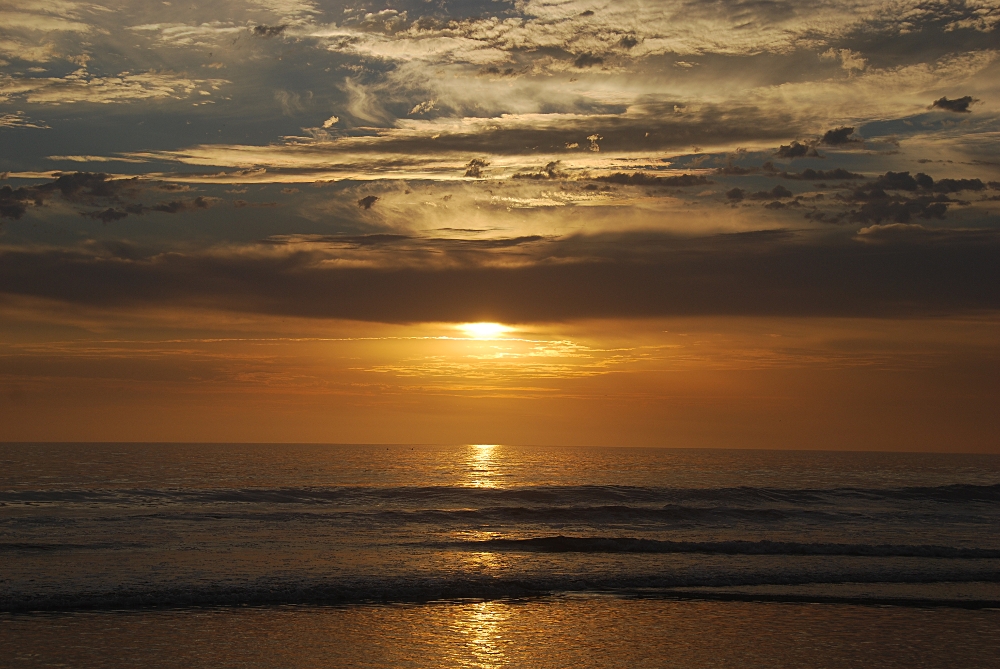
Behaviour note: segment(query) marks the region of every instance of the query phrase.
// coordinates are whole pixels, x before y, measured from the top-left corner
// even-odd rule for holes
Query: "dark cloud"
[[[920,173],[915,177],[911,176],[909,172],[895,172],[889,171],[877,178],[873,183],[868,186],[869,192],[877,190],[894,190],[915,191],[921,185],[917,179],[920,178],[923,183],[926,184],[927,175]],[[933,184],[932,179],[929,183]]]
[[[55,179],[44,184],[14,188],[7,186],[0,187],[0,218],[18,219],[26,212],[28,205],[43,206],[46,199],[57,194],[67,201],[95,204],[100,200],[116,200],[122,195],[128,192],[138,192],[138,178],[116,179],[105,173],[78,173],[57,174]]]
[[[358,206],[368,211],[380,198],[376,196],[370,195],[362,198],[357,201]]]
[[[726,197],[731,200],[738,202],[743,200],[747,196],[747,192],[742,189],[737,187],[730,190],[726,192]]]
[[[129,214],[140,215],[150,212],[158,212],[171,214],[202,209],[207,209],[219,199],[200,196],[189,200],[176,200],[158,203],[154,205],[148,206],[141,204],[134,204],[126,205],[121,209],[111,208],[95,211],[81,212],[82,215],[107,223],[125,218]]]
[[[809,144],[804,144],[797,141],[792,141],[790,145],[782,145],[774,155],[780,158],[791,159],[803,157],[821,157],[815,147]]]
[[[813,210],[806,213],[806,218],[817,222],[839,224],[847,222],[867,224],[880,224],[885,221],[894,224],[908,224],[917,219],[929,220],[944,219],[951,205],[966,205],[970,203],[955,199],[948,195],[966,191],[984,191],[988,187],[979,179],[941,179],[936,181],[925,173],[894,172],[889,171],[866,183],[836,194],[831,203],[846,205],[851,208],[835,213],[818,210],[814,204]],[[819,194],[811,197],[796,196],[794,205],[798,206],[826,198]]]
[[[879,223],[885,220],[901,223],[907,223],[916,217],[924,219],[943,219],[947,211],[949,200],[945,198],[920,197],[920,198],[874,199],[863,204],[859,210],[852,210],[849,214],[849,221],[860,223]]]
[[[851,136],[855,132],[855,127],[841,127],[839,128],[830,130],[826,132],[820,140],[821,144],[829,146],[840,146],[853,143],[859,143],[862,141],[857,138],[852,139]]]
[[[512,77],[517,75],[519,72],[512,67],[507,67],[502,69],[496,66],[483,67],[479,72],[479,76],[504,77]]]
[[[56,178],[46,183],[12,189],[7,185],[0,189],[0,218],[20,218],[26,211],[28,205],[43,206],[47,198],[57,195],[72,203],[94,206],[114,204],[99,210],[81,211],[81,215],[108,223],[121,219],[130,214],[139,215],[149,211],[171,213],[208,208],[215,202],[215,198],[199,196],[188,200],[176,200],[149,206],[139,203],[121,204],[122,200],[139,197],[145,190],[160,191],[186,191],[189,187],[143,180],[138,177],[119,179],[103,173],[73,173],[57,174]]]
[[[514,266],[482,265],[394,266],[385,269],[335,266],[325,262],[330,253],[289,250],[273,254],[170,253],[109,264],[101,254],[79,250],[0,250],[0,291],[104,307],[128,308],[134,305],[194,305],[249,312],[390,322],[495,320],[514,323],[596,317],[640,317],[703,314],[881,316],[1000,308],[1000,240],[994,231],[931,236],[914,229],[894,229],[896,236],[878,228],[879,244],[863,244],[852,238],[819,242],[778,230],[691,239],[649,232],[620,235],[578,236],[540,243],[536,262]],[[356,238],[353,243],[399,243],[385,238],[377,242]]]
[[[267,39],[281,35],[285,30],[287,26],[283,25],[273,26],[259,25],[250,30],[253,36]]]
[[[550,125],[539,125],[536,119],[523,123],[477,125],[423,136],[406,133],[385,133],[378,141],[366,142],[365,149],[379,166],[384,165],[384,155],[434,156],[444,153],[466,155],[524,155],[539,152],[566,151],[566,145],[587,146],[587,136],[601,135],[600,146],[602,153],[688,149],[692,146],[766,141],[778,143],[801,131],[799,120],[788,112],[768,112],[753,106],[727,106],[704,104],[696,111],[677,113],[673,109],[684,101],[674,100],[667,103],[649,102],[626,114],[616,108],[598,113],[595,109],[573,118],[562,118]]]
[[[73,173],[58,174],[54,181],[34,187],[39,193],[45,195],[52,194],[58,191],[65,199],[72,201],[89,201],[99,199],[115,199],[129,191],[136,192],[140,189],[139,177],[116,179],[105,173],[97,173],[77,172]]]
[[[22,217],[30,205],[36,205],[40,206],[43,202],[42,197],[38,192],[33,189],[23,187],[15,188],[5,185],[0,188],[0,218],[5,218],[17,220]]]
[[[794,194],[789,190],[780,184],[775,186],[769,191],[759,191],[745,196],[749,199],[756,200],[772,200],[776,199],[791,198]]]
[[[604,58],[588,53],[582,53],[573,60],[573,65],[578,68],[586,68],[604,64]]]
[[[565,178],[567,175],[558,169],[562,161],[551,161],[538,171],[534,172],[526,172],[518,173],[513,175],[513,179],[552,179]]]
[[[465,176],[473,178],[482,178],[483,174],[482,169],[491,165],[485,158],[473,158],[466,166]]]
[[[951,179],[945,178],[934,182],[932,187],[935,192],[946,193],[954,193],[967,190],[970,191],[980,191],[985,190],[986,186],[980,179]]]
[[[969,106],[977,101],[970,96],[965,96],[960,98],[950,99],[943,97],[934,101],[931,107],[957,113],[971,113]]]
[[[959,229],[933,228],[918,224],[897,222],[869,226],[858,231],[858,238],[866,242],[874,242],[883,243],[887,242],[912,244],[917,243],[966,243],[975,241],[988,243],[998,238],[998,231],[991,229]]]
[[[715,173],[722,176],[743,176],[756,173],[760,171],[760,168],[756,167],[746,167],[740,166],[730,163],[723,167],[715,169]]]
[[[709,185],[714,183],[704,176],[687,174],[672,176],[659,176],[638,172],[630,174],[620,172],[609,175],[597,177],[594,180],[624,185],[649,186],[649,185],[662,186],[685,187]]]
[[[159,203],[145,209],[147,210],[173,214],[178,212],[210,208],[213,199],[200,196],[190,200],[177,200],[164,203]]]
[[[363,235],[336,235],[272,236],[261,242],[266,244],[290,246],[301,245],[318,245],[325,249],[349,250],[368,249],[388,249],[399,252],[429,252],[433,254],[448,253],[462,253],[468,251],[486,251],[512,248],[544,241],[549,238],[538,235],[533,235],[505,238],[472,239],[431,237],[418,237],[410,235],[380,233]]]
[[[115,221],[122,219],[128,216],[127,212],[112,208],[106,208],[108,209],[86,212],[81,212],[81,215],[97,220],[99,220],[106,224]]]
[[[777,175],[783,178],[795,180],[850,180],[865,179],[864,175],[850,172],[842,168],[837,168],[830,170],[816,170],[808,168],[799,173],[781,172]]]
[[[986,185],[979,179],[953,179],[947,178],[936,181],[927,174],[921,173],[911,176],[909,172],[890,172],[878,177],[868,188],[872,189],[913,191],[922,190],[931,191],[939,193],[956,193],[964,190],[975,191],[981,191],[986,189]]]

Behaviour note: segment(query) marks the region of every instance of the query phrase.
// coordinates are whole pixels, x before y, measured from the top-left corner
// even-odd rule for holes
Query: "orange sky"
[[[480,335],[454,324],[385,325],[346,321],[241,317],[211,312],[103,314],[104,322],[86,321],[62,308],[37,304],[6,307],[0,361],[5,393],[0,408],[0,440],[64,440],[578,444],[623,446],[722,447],[917,450],[997,452],[1000,317],[893,319],[704,317],[621,321],[612,319],[510,326],[506,332]]]
[[[925,0],[735,2],[547,0],[233,0],[222,3],[4,0],[0,40],[0,440],[169,440],[570,444],[969,451],[1000,451],[996,405],[1000,405],[1000,12],[988,2]],[[494,321],[509,328],[484,339],[458,325]]]

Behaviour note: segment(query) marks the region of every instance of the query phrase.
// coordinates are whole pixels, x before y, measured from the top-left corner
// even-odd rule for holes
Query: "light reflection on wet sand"
[[[155,668],[206,667],[466,667],[475,669],[573,667],[822,667],[833,669],[852,667],[962,667],[966,669],[996,667],[996,631],[1000,626],[1000,611],[920,608],[620,599],[609,597],[570,597],[513,602],[487,601],[378,606],[242,608],[0,616],[0,646],[15,667],[66,665],[85,669],[128,666]]]

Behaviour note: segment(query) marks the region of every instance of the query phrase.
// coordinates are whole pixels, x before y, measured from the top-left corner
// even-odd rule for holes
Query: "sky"
[[[410,0],[373,2],[292,0],[145,1],[0,0],[0,440],[459,443],[1000,452],[1000,23],[1000,3],[992,0],[897,2],[766,0]]]

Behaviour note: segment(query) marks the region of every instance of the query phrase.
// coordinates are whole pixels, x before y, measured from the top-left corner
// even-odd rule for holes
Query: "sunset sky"
[[[287,0],[149,1],[0,0],[0,440],[75,440],[555,444],[1000,452],[1000,2],[992,0],[893,2],[774,0],[384,0],[380,2]]]

